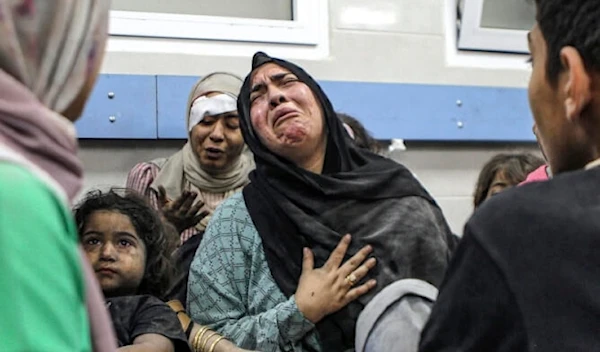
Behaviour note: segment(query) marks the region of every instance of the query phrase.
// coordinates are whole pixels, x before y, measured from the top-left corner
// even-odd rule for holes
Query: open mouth
[[[273,126],[276,127],[285,121],[298,115],[298,111],[296,109],[289,107],[279,107],[275,112],[274,120],[273,122]]]
[[[210,147],[205,149],[206,155],[210,158],[220,158],[224,153],[224,151],[218,148],[214,148]]]
[[[275,127],[279,126],[280,125],[287,120],[294,117],[298,115],[298,113],[294,111],[290,112],[289,112],[277,118],[276,122],[275,123]]]

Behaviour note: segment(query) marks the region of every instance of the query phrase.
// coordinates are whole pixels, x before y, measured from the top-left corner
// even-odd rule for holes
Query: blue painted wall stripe
[[[334,81],[321,81],[321,85],[330,98],[335,109],[355,116],[379,139],[399,138],[418,141],[502,141],[527,142],[535,140],[531,130],[532,120],[525,89],[515,88],[378,83]],[[189,76],[162,76],[102,75],[94,91],[82,119],[76,124],[81,138],[150,139],[175,139],[186,138],[185,119],[185,109],[190,89],[198,78]],[[115,93],[112,99],[108,96],[110,92]]]
[[[191,89],[199,78],[188,76],[157,76],[157,93],[158,103],[157,107],[158,113],[157,117],[158,121],[158,137],[165,139],[174,139],[187,138],[186,129],[186,107]]]
[[[156,105],[156,76],[132,75],[101,75],[89,100],[82,116],[75,124],[80,138],[93,139],[157,139],[157,132]]]

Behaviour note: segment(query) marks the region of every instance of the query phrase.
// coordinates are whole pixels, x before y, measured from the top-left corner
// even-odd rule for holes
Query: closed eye
[[[213,124],[218,120],[213,117],[209,116],[205,116],[199,123],[200,124],[208,126]]]
[[[250,99],[250,103],[252,104],[256,102],[256,101],[264,96],[264,94],[262,93],[257,93],[253,95],[251,95]]]

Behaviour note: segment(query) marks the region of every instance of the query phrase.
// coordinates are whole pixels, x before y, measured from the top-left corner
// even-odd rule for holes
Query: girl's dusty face
[[[129,217],[116,211],[99,210],[90,214],[82,231],[81,242],[94,270],[98,280],[106,297],[111,297],[136,294],[145,273],[146,255],[146,249],[144,243],[138,235]]]

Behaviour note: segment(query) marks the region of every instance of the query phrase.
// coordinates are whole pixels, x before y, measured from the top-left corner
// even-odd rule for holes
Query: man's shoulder
[[[488,200],[479,208],[475,212],[466,226],[484,245],[491,242],[497,243],[501,241],[514,245],[529,240],[529,236],[552,236],[556,229],[576,221],[574,209],[589,207],[596,205],[600,206],[600,173],[600,169],[591,171],[578,171],[559,176],[549,181],[532,183],[517,187],[501,193]]]

